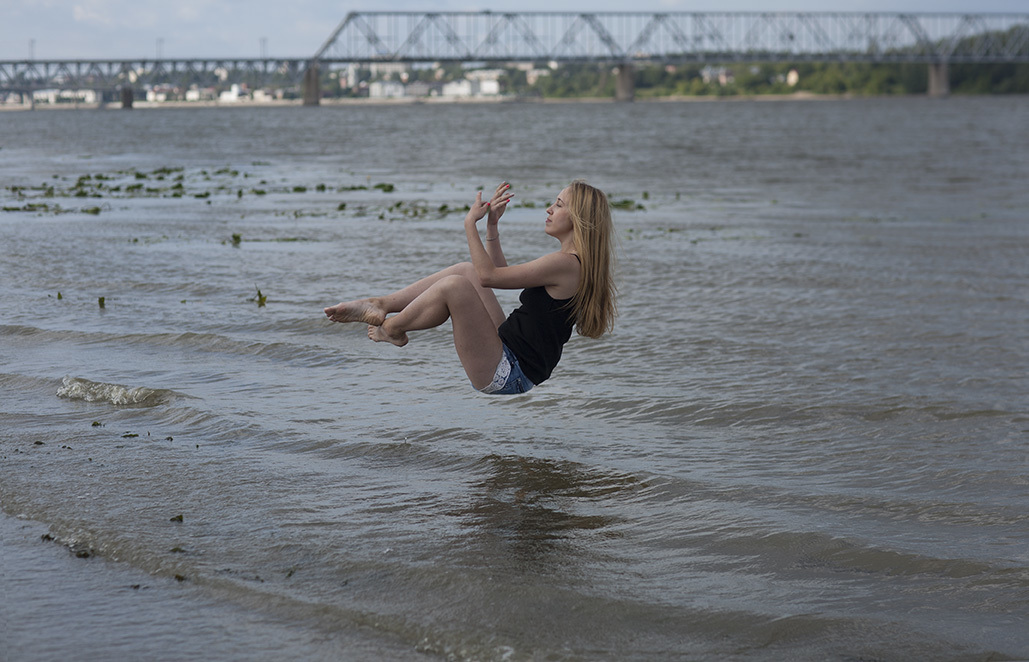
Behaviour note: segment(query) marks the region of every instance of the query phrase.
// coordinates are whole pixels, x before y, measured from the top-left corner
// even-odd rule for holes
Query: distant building
[[[422,81],[414,81],[406,85],[406,96],[417,98],[432,96],[439,96],[441,93],[442,85],[438,83],[430,83]]]
[[[459,80],[445,83],[442,88],[442,96],[449,98],[471,97],[479,93],[480,84],[479,81],[474,81],[466,79]]]
[[[63,98],[88,104],[95,104],[99,102],[100,98],[96,90],[88,90],[65,91]]]
[[[465,73],[465,78],[472,80],[485,81],[489,80],[496,81],[504,74],[504,71],[500,69],[478,69],[476,70],[472,70]]]
[[[96,104],[99,100],[99,96],[95,90],[68,90],[46,89],[32,91],[32,98],[34,103],[43,103],[54,105],[61,103],[77,103]]]
[[[705,84],[709,84],[716,80],[720,86],[725,86],[734,82],[734,75],[732,71],[723,67],[718,67],[706,66],[700,72],[702,79]]]
[[[497,78],[502,72],[497,73],[491,70],[485,70],[485,75],[478,71],[469,72],[466,78],[446,83],[442,87],[442,96],[452,98],[495,96],[500,95],[500,84]]]
[[[210,87],[204,88],[200,88],[196,85],[192,85],[185,93],[185,97],[186,101],[208,101],[216,99],[217,94],[216,90]]]
[[[229,90],[223,90],[219,95],[217,100],[221,103],[234,103],[247,98],[247,92],[238,84],[232,84]]]
[[[358,68],[356,64],[350,62],[344,70],[339,72],[340,79],[339,80],[341,87],[348,87],[353,88],[358,85]]]
[[[405,63],[389,62],[379,63],[381,62],[374,62],[369,65],[370,74],[372,78],[388,78],[395,74],[399,75],[407,73],[409,69],[409,65]]]
[[[281,99],[283,95],[283,90],[273,90],[266,88],[262,89],[257,89],[253,91],[251,96],[253,101],[258,102],[269,102],[277,99]]]
[[[479,83],[478,90],[472,93],[476,96],[495,96],[500,94],[500,86],[499,79],[505,72],[501,69],[480,69],[467,72],[465,78]]]
[[[369,84],[368,89],[368,94],[370,98],[397,98],[405,96],[405,87],[402,83],[394,81],[374,81]]]
[[[157,85],[146,88],[146,101],[151,102],[164,102],[170,99],[179,97],[179,90],[172,86],[168,85]]]

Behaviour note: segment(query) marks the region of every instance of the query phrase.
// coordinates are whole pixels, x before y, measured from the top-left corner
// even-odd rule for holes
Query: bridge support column
[[[121,108],[126,109],[130,109],[133,107],[134,97],[133,91],[131,87],[123,87],[120,91]]]
[[[303,106],[316,106],[320,104],[320,100],[321,92],[320,87],[319,66],[315,63],[311,63],[305,71],[303,81]]]
[[[635,69],[634,65],[627,63],[619,65],[616,69],[615,101],[633,102],[635,95]]]
[[[936,62],[928,64],[928,96],[936,98],[940,98],[948,96],[950,91],[949,82],[949,68],[947,62]]]

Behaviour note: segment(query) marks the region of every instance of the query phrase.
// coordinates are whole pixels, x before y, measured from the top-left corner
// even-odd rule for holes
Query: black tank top
[[[519,298],[522,305],[511,313],[498,329],[498,333],[503,343],[512,350],[526,376],[535,384],[540,384],[548,378],[560,359],[564,344],[569,340],[574,324],[569,306],[571,299],[555,300],[549,295],[544,286],[524,289]]]

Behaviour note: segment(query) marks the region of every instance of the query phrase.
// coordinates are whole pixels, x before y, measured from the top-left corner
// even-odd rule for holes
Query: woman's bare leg
[[[361,322],[374,326],[383,324],[387,314],[402,311],[418,297],[443,278],[456,275],[466,278],[475,288],[479,297],[494,323],[494,328],[498,327],[506,319],[492,289],[480,286],[472,264],[468,262],[453,265],[388,295],[345,302],[323,309],[331,321],[342,322]]]
[[[389,342],[402,347],[408,342],[407,332],[437,327],[450,318],[453,326],[455,347],[468,377],[476,388],[483,388],[491,382],[503,351],[493,318],[479,295],[479,287],[462,274],[452,274],[436,280],[396,315],[388,318],[380,325],[369,325],[368,336],[378,342]]]

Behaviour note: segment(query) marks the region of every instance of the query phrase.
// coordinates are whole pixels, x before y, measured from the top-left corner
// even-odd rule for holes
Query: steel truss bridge
[[[946,94],[948,63],[1029,63],[1029,14],[782,13],[728,12],[605,12],[601,13],[543,12],[486,12],[350,12],[311,58],[226,58],[23,61],[0,61],[0,92],[49,88],[115,90],[130,90],[160,84],[213,86],[227,81],[302,86],[306,104],[317,104],[320,94],[320,69],[352,64],[442,62],[516,63],[606,62],[619,68],[618,97],[631,99],[634,66],[651,63],[848,61],[878,63],[923,63],[930,66],[930,94]]]
[[[577,61],[678,63],[704,61],[783,61],[816,60],[882,62],[1029,62],[1029,14],[959,14],[678,12],[670,13],[517,13],[465,12],[441,13],[350,12],[313,57],[317,60],[356,62],[397,61]],[[1014,29],[1013,39],[996,36]]]
[[[250,82],[265,84],[273,81],[288,85],[300,85],[311,64],[310,58],[200,58],[180,59],[170,58],[154,59],[135,59],[30,60],[16,61],[0,61],[0,91],[26,91],[50,88],[67,89],[121,90],[164,84],[215,86],[228,82]]]

